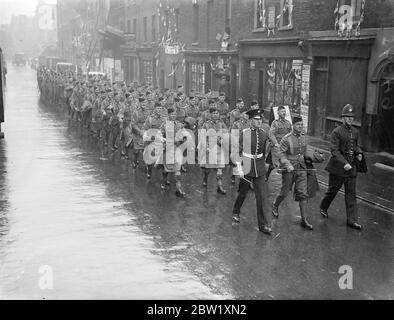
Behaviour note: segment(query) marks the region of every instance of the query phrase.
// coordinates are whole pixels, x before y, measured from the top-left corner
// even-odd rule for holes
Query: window
[[[191,89],[195,90],[197,92],[205,93],[205,64],[203,63],[193,63],[192,61],[191,66]]]
[[[152,42],[155,42],[156,40],[156,15],[152,15],[152,24],[151,28],[152,32]]]
[[[288,105],[292,113],[299,114],[301,102],[301,72],[302,60],[283,59],[267,59],[265,62],[265,73],[266,71],[265,80],[265,93],[264,93],[266,104],[269,109],[273,106]]]
[[[147,29],[147,17],[144,17],[143,20],[143,38],[145,43],[148,42]]]
[[[193,6],[193,28],[194,32],[193,37],[193,43],[198,43],[199,37],[199,5],[196,3],[194,3]]]
[[[133,33],[136,34],[137,32],[137,19],[134,18],[133,21]]]
[[[178,40],[179,32],[179,8],[176,8],[175,11],[175,22],[176,34],[175,38],[176,36],[176,41]]]
[[[281,0],[280,4],[280,14],[279,29],[292,29],[293,27],[292,19],[293,5],[293,0]]]
[[[225,31],[229,34],[230,34],[230,30],[231,14],[231,0],[225,0]]]
[[[267,12],[265,4],[265,0],[255,0],[255,8],[254,13],[255,11],[254,18],[254,28],[258,30],[260,29],[263,30],[266,28],[267,20]]]
[[[152,84],[153,78],[153,67],[152,60],[143,60],[143,81],[146,83]]]
[[[127,20],[127,33],[131,33],[131,21],[129,20]]]

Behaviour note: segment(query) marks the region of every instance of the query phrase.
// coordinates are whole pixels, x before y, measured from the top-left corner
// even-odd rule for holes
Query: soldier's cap
[[[343,108],[341,117],[354,117],[355,115],[354,111],[354,107],[350,104],[346,104]]]
[[[114,92],[114,96],[116,96],[120,94],[118,92]]]
[[[177,87],[178,89],[183,87],[183,85],[178,85]]]
[[[238,98],[237,101],[237,103],[239,103],[243,102],[243,99],[242,98]]]
[[[170,114],[175,112],[175,109],[171,107],[167,109],[167,113]]]
[[[278,111],[282,110],[286,110],[284,106],[279,106],[278,109]]]
[[[107,92],[105,90],[101,90],[100,92],[101,94],[105,94]]]
[[[174,99],[175,102],[179,102],[180,100],[180,98],[176,97]]]
[[[139,98],[139,102],[144,102],[147,100],[145,98],[141,97]]]
[[[298,122],[303,122],[303,120],[301,116],[293,116],[292,119],[293,124],[297,123]]]
[[[258,101],[256,100],[252,100],[251,102],[251,106],[258,105]]]
[[[128,92],[126,92],[125,95],[126,98],[130,97],[131,94]]]
[[[264,111],[260,109],[252,109],[246,112],[247,116],[248,114],[249,119],[262,119],[262,118]]]
[[[195,98],[195,95],[191,95],[190,94],[189,99],[191,99],[191,100]]]
[[[225,96],[225,93],[224,92],[220,92],[219,95],[220,96]]]
[[[159,103],[160,102],[164,100],[165,100],[165,98],[161,96],[161,97],[158,98]]]
[[[184,93],[180,92],[178,93],[177,94],[178,98],[179,97],[183,95],[183,94]]]

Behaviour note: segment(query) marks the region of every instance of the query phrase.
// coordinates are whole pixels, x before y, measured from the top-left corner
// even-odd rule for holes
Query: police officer
[[[328,218],[328,209],[342,185],[345,185],[345,199],[347,219],[347,226],[361,231],[362,227],[358,222],[356,195],[356,181],[357,175],[356,158],[361,162],[363,158],[362,151],[358,144],[358,131],[352,126],[354,119],[354,107],[349,104],[344,106],[342,113],[342,125],[334,129],[331,135],[331,157],[327,165],[326,169],[329,173],[329,184],[328,189],[320,205],[320,212],[323,217]]]
[[[307,168],[304,157],[307,152],[307,147],[305,135],[303,131],[303,119],[299,116],[293,116],[293,131],[283,137],[280,143],[279,152],[280,162],[285,171],[282,174],[282,188],[273,205],[272,214],[277,218],[279,214],[278,211],[278,207],[292,189],[293,184],[295,184],[295,199],[299,204],[301,215],[301,225],[308,230],[313,230],[313,226],[307,221],[307,207],[308,193]]]
[[[265,161],[264,154],[268,137],[268,132],[262,129],[262,110],[254,109],[247,112],[249,119],[251,119],[249,128],[244,129],[240,137],[239,145],[242,150],[243,167],[240,162],[237,161],[238,171],[240,178],[238,196],[233,208],[233,220],[238,223],[240,220],[240,210],[250,188],[253,186],[256,200],[257,216],[259,231],[268,234],[272,233],[270,226],[270,218],[268,208],[268,202],[267,198],[268,190],[267,184],[265,180]]]

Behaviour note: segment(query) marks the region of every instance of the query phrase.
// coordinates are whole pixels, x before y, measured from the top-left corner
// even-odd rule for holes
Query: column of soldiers
[[[174,92],[166,88],[163,92],[149,84],[111,82],[105,77],[93,77],[56,72],[40,67],[37,72],[37,80],[42,99],[51,104],[65,103],[71,121],[78,123],[107,147],[110,153],[119,151],[121,157],[131,162],[132,167],[136,169],[142,164],[148,180],[151,179],[153,168],[162,169],[162,180],[161,187],[164,191],[170,184],[169,175],[173,174],[176,181],[176,196],[182,198],[186,195],[182,187],[182,175],[186,175],[187,167],[182,161],[185,155],[176,148],[187,141],[187,132],[194,132],[194,138],[198,136],[200,128],[217,132],[229,130],[228,141],[219,134],[217,141],[205,141],[204,145],[191,143],[198,151],[198,163],[201,167],[203,187],[207,187],[210,172],[215,171],[217,194],[226,194],[223,184],[223,171],[228,163],[223,146],[237,146],[238,153],[235,158],[231,157],[231,183],[235,185],[237,176],[239,180],[238,196],[233,209],[233,222],[240,223],[240,210],[249,190],[255,191],[259,231],[267,234],[271,233],[271,216],[279,218],[279,206],[294,186],[294,199],[299,202],[301,217],[301,225],[308,230],[314,229],[308,220],[307,201],[316,194],[318,186],[312,163],[324,161],[321,154],[312,149],[306,142],[302,119],[297,116],[292,118],[292,123],[286,119],[286,110],[282,107],[278,107],[278,118],[269,126],[264,123],[264,114],[257,101],[252,101],[250,107],[246,108],[242,98],[237,99],[235,108],[231,110],[226,100],[225,94],[221,92],[216,96],[210,92],[203,94],[192,91],[188,98],[180,85]],[[267,204],[268,184],[270,173],[276,167],[282,174],[282,189],[272,206],[271,215]],[[327,209],[337,190],[330,190],[330,199],[323,201],[321,212],[323,216],[327,216]],[[152,150],[148,146],[165,151],[154,161],[144,161],[150,158]],[[356,223],[355,214],[351,216],[353,226],[360,229]],[[174,146],[166,135],[170,134],[175,137]],[[206,162],[214,152],[216,162]],[[185,129],[190,130],[185,132],[177,138],[177,133]],[[173,155],[174,161],[168,162],[168,155]]]

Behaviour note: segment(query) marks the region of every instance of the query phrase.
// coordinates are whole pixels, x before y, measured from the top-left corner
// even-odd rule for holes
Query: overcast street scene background
[[[0,0],[1,96],[0,183],[0,299],[384,299],[394,299],[394,48],[394,1],[350,0],[212,0],[102,0],[12,1]],[[105,137],[100,130],[95,132],[94,101],[90,104],[74,104],[75,87],[85,82],[90,93],[116,95],[134,99],[135,103],[156,102],[163,96],[171,108],[208,98],[210,107],[219,105],[222,95],[232,112],[242,97],[246,111],[257,103],[268,126],[274,118],[274,107],[286,106],[287,115],[302,117],[308,144],[323,155],[325,161],[313,164],[321,191],[308,200],[308,220],[313,226],[313,232],[302,227],[300,209],[291,192],[279,207],[279,219],[272,218],[272,234],[259,232],[254,194],[250,191],[241,210],[240,223],[233,221],[233,208],[238,192],[239,177],[232,183],[232,166],[227,165],[219,179],[213,171],[209,176],[207,188],[203,186],[203,173],[199,165],[186,165],[181,179],[184,197],[179,197],[177,179],[170,175],[171,186],[162,187],[162,171],[153,167],[150,180],[142,162],[134,169],[131,154],[123,154],[122,135]],[[324,170],[331,156],[330,133],[340,125],[343,107],[348,103],[355,107],[354,121],[369,171],[357,175],[357,207],[361,231],[347,227],[344,188],[339,192],[329,209],[328,220],[319,213],[321,200],[327,190],[329,173]],[[267,202],[270,210],[282,184],[282,174],[275,168],[268,180]],[[226,194],[217,192],[221,182]],[[108,109],[99,105],[104,116]],[[123,112],[121,126],[128,116]],[[201,109],[195,119],[200,121]]]

